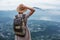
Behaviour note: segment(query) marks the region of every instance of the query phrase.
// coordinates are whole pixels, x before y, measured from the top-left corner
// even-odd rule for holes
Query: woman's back
[[[24,26],[26,30],[26,34],[25,37],[22,37],[15,35],[15,40],[31,40],[30,30],[29,32],[28,27],[27,26],[28,25]],[[27,22],[28,16],[29,15],[25,15],[25,18],[26,22]],[[22,17],[23,14],[19,14],[16,16],[21,17]],[[26,24],[27,24],[27,23],[26,23]]]

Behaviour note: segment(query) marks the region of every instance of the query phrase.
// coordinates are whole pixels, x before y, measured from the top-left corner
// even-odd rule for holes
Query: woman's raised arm
[[[34,8],[30,8],[28,7],[26,8],[30,10],[29,16],[31,16],[35,11],[35,9]]]

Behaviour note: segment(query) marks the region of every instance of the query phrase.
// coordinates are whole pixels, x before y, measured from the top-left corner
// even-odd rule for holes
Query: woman
[[[27,27],[27,20],[29,17],[30,16],[34,13],[35,10],[32,8],[27,7],[22,4],[21,4],[17,7],[18,15],[18,16],[22,17],[20,16],[26,11],[27,11],[28,8],[30,11],[29,13],[25,15],[26,23],[26,27],[25,25],[26,31],[26,35],[24,37],[20,37],[16,35],[15,36],[15,40],[31,40],[31,37],[30,32]]]

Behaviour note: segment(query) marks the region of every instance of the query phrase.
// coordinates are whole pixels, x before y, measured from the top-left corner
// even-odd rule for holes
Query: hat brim
[[[27,9],[20,10],[18,7],[17,11],[20,12],[21,11],[25,12]]]

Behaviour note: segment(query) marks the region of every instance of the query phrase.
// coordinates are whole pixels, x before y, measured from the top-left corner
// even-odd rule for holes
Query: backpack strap
[[[18,15],[15,15],[16,20],[18,17]]]
[[[23,14],[22,17],[22,22],[25,27],[26,25],[25,15],[27,14]]]

